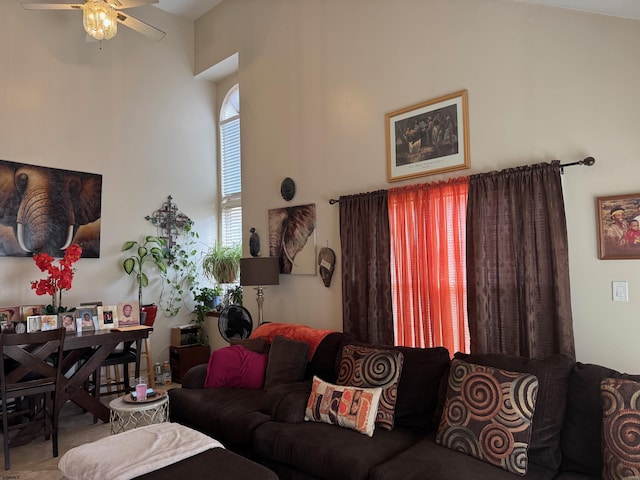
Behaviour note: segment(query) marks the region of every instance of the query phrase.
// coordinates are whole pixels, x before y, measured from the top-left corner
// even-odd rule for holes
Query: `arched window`
[[[227,93],[221,106],[220,119],[220,182],[221,202],[220,206],[221,216],[221,244],[227,246],[241,244],[242,238],[241,176],[240,112],[239,84],[235,84]]]

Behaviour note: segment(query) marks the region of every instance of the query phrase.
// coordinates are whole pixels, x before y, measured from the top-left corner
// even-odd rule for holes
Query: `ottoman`
[[[129,480],[133,479],[156,480],[197,477],[204,478],[214,470],[218,480],[242,479],[247,480],[277,480],[277,476],[269,469],[227,450],[216,440],[192,429],[175,423],[162,423],[142,427],[108,437],[71,449],[61,457],[58,466],[67,480]]]

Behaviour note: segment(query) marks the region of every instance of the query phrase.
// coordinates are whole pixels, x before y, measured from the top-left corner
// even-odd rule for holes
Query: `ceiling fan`
[[[83,10],[83,22],[85,30],[89,36],[97,40],[106,40],[111,38],[117,33],[117,24],[119,23],[138,32],[154,40],[159,41],[165,36],[164,32],[124,12],[126,9],[158,3],[157,0],[81,0],[74,3],[44,3],[22,2],[22,6],[28,10]]]

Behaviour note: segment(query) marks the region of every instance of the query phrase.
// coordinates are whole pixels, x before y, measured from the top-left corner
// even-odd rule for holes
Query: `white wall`
[[[79,261],[72,290],[63,296],[63,304],[75,305],[83,301],[101,300],[106,304],[138,298],[134,279],[125,275],[120,265],[125,255],[120,251],[123,241],[157,233],[155,229],[144,217],[159,208],[170,194],[182,211],[192,217],[205,239],[211,239],[216,191],[214,106],[216,89],[211,83],[193,79],[193,23],[151,7],[132,9],[129,13],[168,32],[163,41],[155,42],[120,25],[116,38],[101,43],[85,43],[81,13],[72,11],[26,11],[17,0],[0,2],[0,159],[103,174],[101,258]],[[0,263],[0,305],[50,303],[48,298],[35,296],[28,283],[43,276],[29,258],[1,258]],[[158,318],[152,340],[155,360],[168,359],[169,329],[171,325],[189,323],[186,308],[177,319]],[[158,301],[158,284],[143,292],[144,302]]]
[[[326,203],[332,197],[394,186],[386,183],[384,113],[462,89],[468,89],[472,169],[447,176],[455,176],[556,159],[571,162],[592,155],[598,160],[594,167],[571,167],[564,176],[569,235],[574,323],[578,361],[606,364],[621,370],[639,372],[640,352],[636,347],[640,331],[640,264],[635,261],[601,261],[597,259],[595,196],[640,192],[638,97],[640,22],[499,0],[237,0],[223,2],[196,22],[196,73],[204,70],[238,51],[242,107],[244,230],[254,225],[266,239],[268,209],[286,205],[279,195],[280,181],[290,175],[299,187],[292,204],[317,203],[317,246],[331,246],[339,254],[338,207]],[[264,319],[342,329],[340,266],[329,289],[324,287],[319,276],[281,276],[281,285],[267,290]],[[630,303],[611,302],[611,280],[629,281]],[[256,307],[247,291],[245,304],[255,315]],[[446,177],[437,175],[420,181],[435,181]]]

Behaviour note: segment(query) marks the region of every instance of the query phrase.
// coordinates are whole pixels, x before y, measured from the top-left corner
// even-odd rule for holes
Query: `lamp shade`
[[[275,285],[279,285],[279,263],[277,257],[253,257],[249,258],[244,258],[240,259],[240,285],[245,286],[254,286]]]

